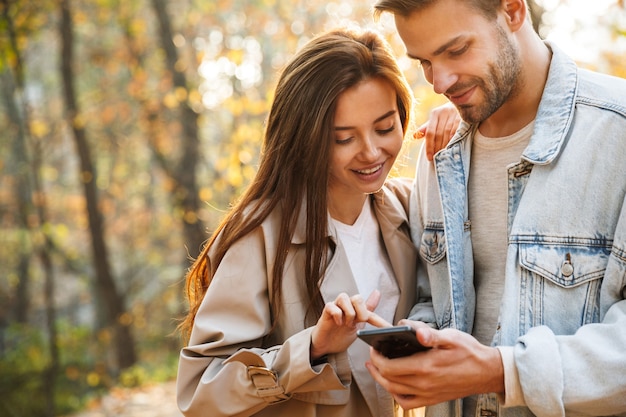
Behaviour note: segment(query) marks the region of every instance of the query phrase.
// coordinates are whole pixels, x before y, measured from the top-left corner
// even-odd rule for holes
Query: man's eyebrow
[[[463,35],[459,35],[447,42],[436,50],[434,51],[432,55],[435,56],[441,55],[443,53],[452,46],[458,42],[463,38]],[[407,56],[412,59],[417,60],[422,60],[423,58],[418,57],[407,52]]]
[[[373,123],[376,123],[381,121],[397,113],[397,110],[390,110],[381,116],[375,119]],[[338,131],[345,130],[353,129],[353,127],[351,126],[336,126],[335,125],[334,130]]]

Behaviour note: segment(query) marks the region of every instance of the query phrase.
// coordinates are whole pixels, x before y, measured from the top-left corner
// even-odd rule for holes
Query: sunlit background
[[[540,3],[547,9],[545,17],[546,28],[545,35],[559,44],[565,51],[582,64],[593,66],[601,62],[603,52],[612,51],[623,58],[622,65],[626,64],[626,38],[624,34],[626,27],[626,15],[623,9],[623,3],[615,0],[572,0],[565,2],[557,0],[545,0]]]
[[[116,386],[132,387],[171,381],[175,376],[178,352],[182,343],[174,329],[185,308],[182,289],[184,273],[214,226],[255,174],[264,124],[277,75],[292,54],[314,34],[338,25],[356,25],[380,30],[391,43],[419,101],[414,118],[418,123],[426,120],[431,108],[445,101],[425,82],[417,65],[406,57],[388,14],[375,24],[371,11],[373,1],[201,0],[11,0],[0,4],[0,417],[68,415],[91,405],[94,399]],[[623,0],[545,0],[532,2],[538,33],[555,41],[583,66],[626,78],[626,16]],[[411,176],[420,141],[411,141],[396,174]]]

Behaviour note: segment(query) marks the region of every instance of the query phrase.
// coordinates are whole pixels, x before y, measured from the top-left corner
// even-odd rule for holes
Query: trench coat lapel
[[[378,220],[385,248],[388,254],[400,293],[400,296],[393,324],[402,319],[406,318],[416,301],[416,285],[418,254],[416,247],[410,239],[408,230],[409,226],[405,208],[395,196],[385,188],[374,196],[376,202],[375,207],[375,213]]]

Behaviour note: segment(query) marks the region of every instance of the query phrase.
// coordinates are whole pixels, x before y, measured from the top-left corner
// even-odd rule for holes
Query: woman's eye
[[[352,141],[352,137],[348,137],[350,138],[345,138],[341,139],[337,138],[335,141],[336,144],[341,145],[350,143]]]
[[[386,129],[378,129],[376,130],[378,134],[383,135],[389,134],[395,130],[395,125],[392,125],[392,126]]]

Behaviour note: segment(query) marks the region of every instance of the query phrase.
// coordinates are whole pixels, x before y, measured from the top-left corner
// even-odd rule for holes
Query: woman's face
[[[383,185],[402,146],[404,136],[396,99],[396,93],[391,84],[379,77],[365,80],[343,92],[338,98],[334,121],[334,141],[331,148],[329,195],[332,204],[347,203],[349,198],[360,199],[362,205],[366,194],[378,191]]]

